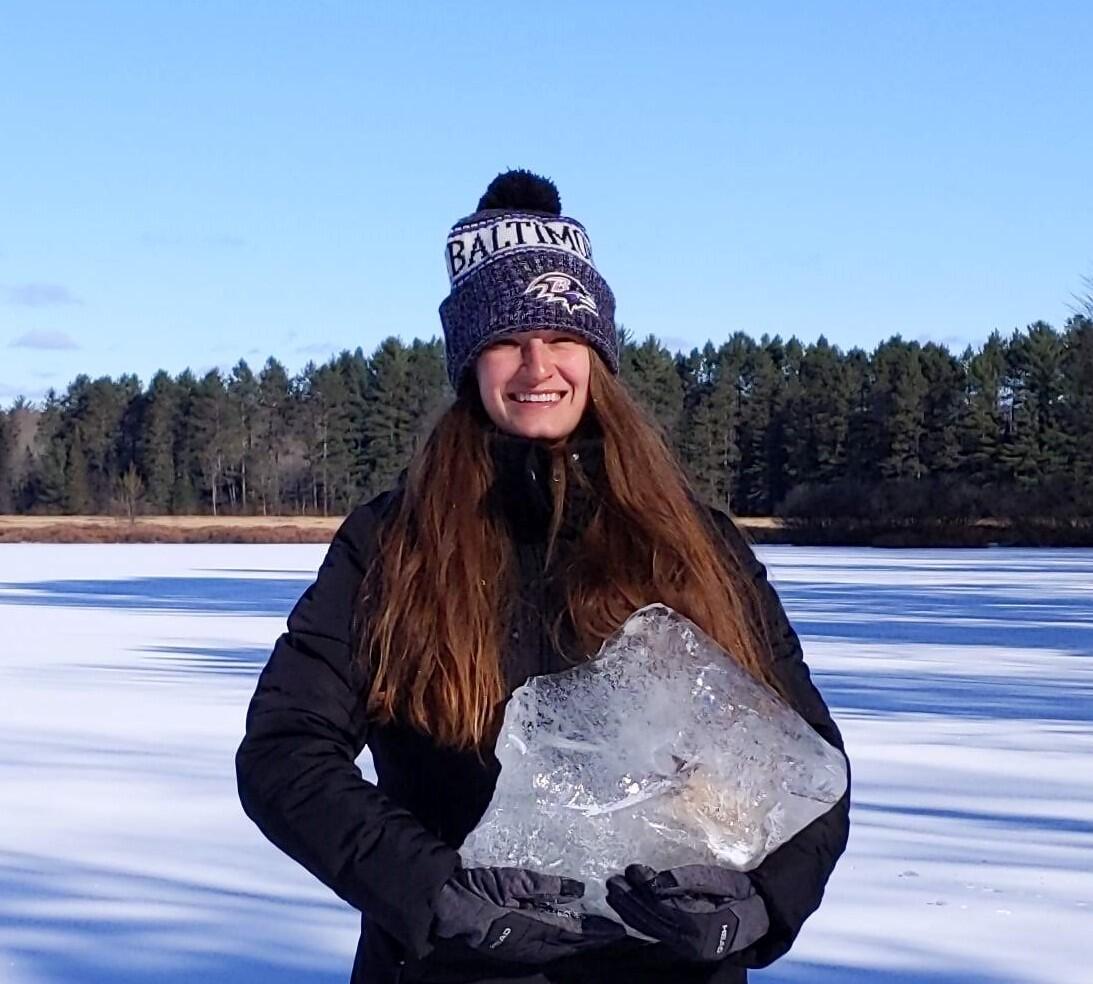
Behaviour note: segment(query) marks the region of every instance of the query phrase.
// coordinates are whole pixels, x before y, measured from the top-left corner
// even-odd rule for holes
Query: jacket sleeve
[[[245,734],[236,756],[237,782],[243,809],[270,841],[399,941],[416,958],[432,949],[427,941],[437,892],[458,864],[458,854],[426,830],[411,813],[397,805],[363,777],[354,762],[366,743],[368,731],[364,708],[365,679],[352,655],[351,620],[374,524],[374,503],[358,506],[337,531],[313,583],[297,601],[261,675],[247,712]]]
[[[762,968],[788,952],[808,916],[819,907],[827,881],[846,846],[849,832],[850,767],[847,759],[847,791],[834,806],[774,851],[748,873],[766,904],[770,918],[770,931],[753,945],[729,956],[728,961],[745,967]],[[773,647],[773,668],[805,719],[825,740],[846,756],[842,736],[812,680],[797,636],[763,565],[731,519],[722,512],[712,509],[717,527],[755,584]]]

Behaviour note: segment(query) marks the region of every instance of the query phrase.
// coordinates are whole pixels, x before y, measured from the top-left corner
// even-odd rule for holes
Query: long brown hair
[[[357,658],[365,664],[372,681],[366,710],[381,725],[397,718],[451,748],[480,748],[494,736],[507,691],[500,656],[508,592],[513,591],[511,544],[501,518],[486,505],[494,476],[487,438],[487,419],[472,375],[411,460],[404,482],[379,530],[374,560],[363,579],[357,605]],[[567,610],[583,651],[591,656],[637,608],[660,601],[691,619],[755,677],[785,695],[771,669],[769,634],[751,578],[745,575],[700,506],[674,454],[657,427],[593,351],[588,409],[603,436],[603,476],[593,500],[595,504],[575,549],[566,552],[562,581],[566,586]],[[589,478],[565,453],[564,440],[550,445],[558,483],[546,561],[551,564],[568,482],[589,483]]]

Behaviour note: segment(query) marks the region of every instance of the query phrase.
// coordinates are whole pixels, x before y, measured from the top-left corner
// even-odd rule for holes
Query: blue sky
[[[557,181],[564,211],[586,224],[599,266],[616,293],[619,320],[640,337],[651,332],[684,349],[741,331],[871,348],[892,335],[943,342],[956,352],[1041,317],[1061,327],[1083,276],[1093,274],[1093,88],[1088,63],[1093,14],[1090,3],[592,3],[108,2],[5,1],[0,30],[0,402],[62,388],[77,374],[196,370],[277,356],[292,370],[347,347],[371,351],[382,337],[439,335],[437,307],[447,290],[442,244],[452,222],[471,211],[491,177],[508,167],[529,167]]]

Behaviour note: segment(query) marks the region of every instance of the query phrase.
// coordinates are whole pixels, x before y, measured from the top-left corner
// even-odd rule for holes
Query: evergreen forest
[[[1093,516],[1093,310],[1071,316],[1061,332],[1040,321],[1005,338],[995,331],[979,350],[953,355],[942,345],[889,338],[869,353],[857,347],[843,353],[822,336],[812,345],[765,335],[758,341],[739,331],[720,345],[673,354],[653,335],[639,343],[620,328],[622,377],[675,448],[702,496],[739,516],[968,519],[1035,516],[1062,520]],[[93,379],[81,374],[61,393],[51,390],[40,404],[20,399],[0,414],[0,512],[34,514],[339,515],[390,485],[451,395],[441,340],[403,342],[392,336],[369,355],[346,351],[292,375],[272,356],[256,371],[242,360],[228,373],[158,372],[145,388],[134,374]]]

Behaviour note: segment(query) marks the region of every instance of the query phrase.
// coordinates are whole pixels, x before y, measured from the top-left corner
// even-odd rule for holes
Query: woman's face
[[[477,359],[476,372],[481,400],[491,419],[498,428],[508,433],[530,438],[555,439],[566,437],[574,431],[584,412],[588,399],[591,353],[589,346],[577,336],[554,330],[531,330],[505,336],[485,349]]]

